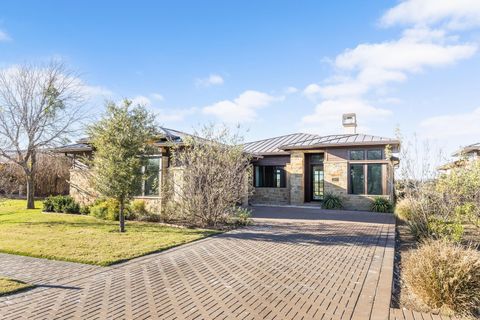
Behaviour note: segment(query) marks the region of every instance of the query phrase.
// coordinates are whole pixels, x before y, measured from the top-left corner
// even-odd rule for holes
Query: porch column
[[[304,164],[305,156],[303,152],[297,151],[292,151],[288,168],[290,179],[290,200],[291,204],[296,205],[303,205],[305,193],[304,188]]]

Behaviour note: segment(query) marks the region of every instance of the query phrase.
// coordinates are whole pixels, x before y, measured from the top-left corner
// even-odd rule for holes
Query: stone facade
[[[255,188],[254,193],[250,197],[250,203],[253,204],[290,204],[290,190],[287,188]]]
[[[291,153],[290,163],[285,167],[286,171],[289,178],[290,184],[286,186],[290,187],[290,203],[296,205],[300,205],[304,203],[305,190],[304,189],[304,166],[305,156],[304,152],[299,152],[295,151]]]

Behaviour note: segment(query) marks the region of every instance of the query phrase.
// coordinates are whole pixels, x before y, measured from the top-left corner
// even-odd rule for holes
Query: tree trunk
[[[119,231],[121,232],[125,232],[125,226],[124,209],[124,200],[122,199],[118,202],[120,202],[119,222]]]
[[[34,178],[31,172],[27,177],[27,209],[35,209],[34,196],[35,187],[34,186]]]
[[[35,184],[36,162],[36,155],[33,151],[31,157],[30,162],[30,166],[29,170],[26,170],[27,190],[27,209],[35,209],[34,197],[35,195]]]

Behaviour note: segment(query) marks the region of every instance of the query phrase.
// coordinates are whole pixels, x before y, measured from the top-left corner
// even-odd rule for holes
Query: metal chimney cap
[[[344,127],[355,127],[357,126],[356,115],[355,113],[347,113],[342,115],[342,123]]]

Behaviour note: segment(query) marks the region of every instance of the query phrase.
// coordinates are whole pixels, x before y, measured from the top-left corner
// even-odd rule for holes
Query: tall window
[[[285,171],[284,166],[255,166],[254,177],[254,187],[259,187],[284,188],[286,186]]]
[[[148,159],[146,165],[142,167],[142,174],[143,172],[141,188],[136,195],[141,196],[159,196],[159,180],[160,162],[160,158],[154,157]]]
[[[383,194],[383,185],[382,164],[350,164],[350,194],[358,194],[379,195]]]

